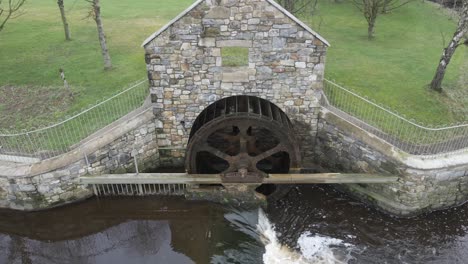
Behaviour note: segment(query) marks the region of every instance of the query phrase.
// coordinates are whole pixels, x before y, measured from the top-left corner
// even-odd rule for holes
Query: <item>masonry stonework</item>
[[[79,177],[86,175],[97,175],[109,173],[118,173],[135,172],[133,153],[137,155],[138,166],[140,170],[159,167],[159,155],[156,137],[157,128],[162,126],[161,122],[152,119],[147,122],[118,137],[117,139],[93,152],[86,155],[88,161],[83,157],[76,161],[70,163],[64,167],[38,174],[28,173],[21,175],[4,175],[4,171],[0,171],[0,208],[8,208],[20,210],[35,210],[48,208],[80,200],[91,196],[92,192],[88,187],[79,183]],[[101,136],[105,137],[107,133],[103,132]],[[11,167],[15,164],[7,164]]]
[[[384,211],[401,216],[408,216],[457,205],[468,201],[468,152],[431,158],[411,155],[404,153],[382,140],[350,123],[320,106],[324,74],[325,56],[328,42],[271,0],[198,0],[188,9],[144,42],[152,105],[147,104],[88,137],[69,152],[53,158],[35,163],[16,163],[0,161],[0,207],[24,210],[34,210],[52,207],[83,199],[92,195],[91,189],[79,183],[79,176],[135,172],[135,155],[140,170],[167,166],[182,165],[191,128],[196,118],[207,106],[220,99],[236,95],[256,96],[272,102],[285,112],[293,123],[296,136],[301,145],[302,167],[316,164],[325,171],[388,174],[399,176],[398,182],[387,184],[353,184],[341,185],[342,189]],[[223,64],[223,50],[227,47],[248,48],[248,59],[243,66],[229,67]]]
[[[377,208],[394,215],[405,216],[411,216],[426,212],[445,208],[462,204],[468,200],[468,165],[467,161],[456,164],[450,164],[450,160],[454,160],[454,155],[448,155],[444,161],[441,157],[423,158],[396,151],[392,146],[329,112],[324,109],[320,118],[315,147],[315,163],[327,171],[340,172],[371,173],[391,175],[396,175],[400,177],[399,182],[388,184],[355,184],[341,185],[342,189],[356,197],[373,205]],[[419,162],[409,162],[410,158]]]
[[[293,20],[292,15],[271,1],[265,0],[204,0],[197,3],[168,27],[152,36],[144,45],[152,98],[156,115],[163,121],[163,131],[157,136],[160,149],[171,148],[184,149],[187,144],[191,127],[199,113],[212,103],[222,98],[237,95],[247,95],[256,96],[273,102],[285,112],[295,125],[297,138],[304,142],[312,143],[317,129],[317,120],[322,84],[327,43],[314,32]],[[226,47],[247,47],[249,51],[248,61],[244,67],[223,67],[222,49]],[[303,144],[302,149],[303,158],[312,156],[312,144]]]

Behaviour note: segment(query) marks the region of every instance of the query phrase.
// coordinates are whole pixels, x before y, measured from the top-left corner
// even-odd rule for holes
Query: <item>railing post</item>
[[[138,176],[139,172],[137,157],[138,151],[135,149],[133,149],[131,153],[131,155],[132,155],[134,159],[135,171]]]
[[[84,157],[87,167],[87,168],[91,167],[87,156],[86,152],[82,151],[81,147],[80,150],[82,153]]]

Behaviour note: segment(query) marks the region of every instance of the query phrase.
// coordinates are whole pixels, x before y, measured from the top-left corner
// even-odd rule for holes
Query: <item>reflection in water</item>
[[[47,211],[28,213],[13,211],[0,211],[0,263],[182,263],[248,263],[250,262],[236,262],[244,255],[248,258],[255,255],[260,256],[262,248],[256,239],[229,227],[229,222],[223,220],[226,212],[221,206],[200,202],[191,202],[176,198],[146,197],[148,198],[123,198],[98,200],[94,199],[81,203]],[[258,248],[259,253],[245,254],[244,249]],[[250,263],[259,263],[257,260],[251,259]]]
[[[286,197],[269,205],[265,215],[262,210],[254,209],[227,208],[207,202],[194,202],[172,197],[119,198],[93,199],[77,204],[45,211],[27,213],[0,209],[0,263],[216,263],[282,263],[465,263],[468,258],[468,205],[444,211],[424,215],[410,219],[398,219],[385,215],[354,201],[326,186],[301,186],[293,189]]]
[[[47,242],[17,237],[19,236],[5,236],[2,242],[2,247],[9,247],[6,252],[8,256],[3,263],[121,263],[131,263],[137,258],[139,263],[178,263],[194,263],[191,259],[180,253],[175,252],[171,247],[171,233],[168,221],[145,221],[130,221],[110,228],[96,234],[77,239],[61,241]]]

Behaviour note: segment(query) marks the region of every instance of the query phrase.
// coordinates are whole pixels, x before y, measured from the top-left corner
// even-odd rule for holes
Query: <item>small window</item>
[[[248,66],[249,62],[249,48],[247,47],[223,47],[221,50],[222,62],[222,66],[225,67],[239,67]]]

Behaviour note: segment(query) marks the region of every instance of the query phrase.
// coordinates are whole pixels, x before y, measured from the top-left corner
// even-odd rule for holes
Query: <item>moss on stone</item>
[[[220,33],[220,32],[219,28],[209,27],[210,28],[205,28],[205,29],[202,34],[201,36],[204,37],[215,37],[219,35]]]

